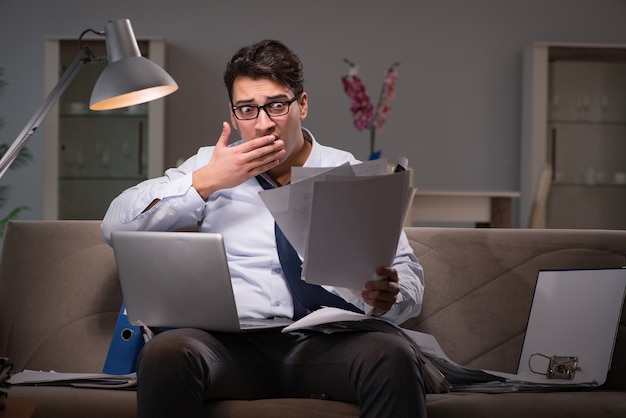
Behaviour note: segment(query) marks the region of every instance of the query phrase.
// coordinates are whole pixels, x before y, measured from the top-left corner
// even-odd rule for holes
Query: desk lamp
[[[53,107],[57,104],[61,96],[84,64],[108,60],[108,64],[99,77],[92,91],[89,108],[95,111],[109,110],[136,105],[157,99],[170,94],[178,89],[176,82],[161,68],[150,60],[142,57],[131,25],[127,18],[108,22],[102,32],[89,29],[82,32],[78,39],[79,51],[73,62],[19,135],[0,160],[0,179],[4,174],[21,150]],[[82,38],[89,32],[106,37],[107,58],[95,56],[82,42]]]

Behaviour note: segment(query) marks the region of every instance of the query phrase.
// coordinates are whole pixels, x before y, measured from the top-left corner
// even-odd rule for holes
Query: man
[[[202,148],[178,168],[168,170],[163,177],[148,180],[125,191],[113,201],[103,221],[103,234],[108,243],[113,230],[172,230],[195,224],[204,231],[223,234],[239,316],[243,318],[299,317],[299,301],[293,296],[277,246],[273,218],[258,195],[264,187],[279,187],[288,183],[292,166],[329,167],[359,162],[349,153],[320,145],[301,124],[308,114],[308,94],[304,92],[302,65],[298,57],[280,42],[268,40],[241,49],[231,59],[223,75],[231,105],[231,123],[243,139],[230,146],[231,128],[226,121],[215,146]],[[211,400],[322,396],[329,399],[359,404],[363,417],[425,417],[424,389],[415,354],[409,343],[399,336],[382,332],[348,332],[328,335],[309,331],[281,333],[279,329],[238,334],[211,332],[193,329],[176,329],[160,333],[143,348],[138,361],[138,417],[203,417],[203,402]],[[367,282],[360,297],[350,301],[337,300],[356,310],[371,309],[371,314],[399,323],[420,313],[423,290],[423,271],[402,234],[393,266],[378,267],[376,273],[385,279]]]

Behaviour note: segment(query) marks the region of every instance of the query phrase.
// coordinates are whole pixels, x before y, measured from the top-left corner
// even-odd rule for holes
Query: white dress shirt
[[[123,192],[111,204],[103,220],[102,230],[105,240],[110,243],[111,232],[117,230],[173,230],[197,224],[200,231],[220,233],[223,237],[229,265],[238,312],[241,318],[293,317],[292,298],[278,258],[274,232],[274,220],[259,196],[262,188],[256,179],[252,178],[233,188],[219,190],[204,201],[192,186],[192,172],[210,162],[214,150],[213,146],[199,148],[197,153],[177,168],[168,169],[162,177],[147,180]],[[424,284],[422,268],[413,253],[406,236],[402,233],[393,267],[398,271],[401,290],[394,306],[383,317],[396,323],[400,323],[418,314],[421,308]],[[312,167],[334,167],[346,163],[359,163],[350,153],[318,144],[309,131],[304,130],[305,137],[312,142],[311,152],[304,166]],[[359,297],[349,302],[362,309],[365,302]],[[159,200],[149,211],[143,212],[154,200]],[[327,290],[336,293],[332,287],[324,286]]]

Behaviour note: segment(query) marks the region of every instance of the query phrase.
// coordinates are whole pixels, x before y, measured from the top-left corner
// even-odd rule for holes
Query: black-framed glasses
[[[232,111],[235,117],[239,120],[252,120],[257,118],[261,109],[263,109],[269,117],[276,117],[285,115],[289,112],[289,108],[292,103],[298,99],[299,95],[297,95],[289,100],[271,102],[264,105],[259,105],[249,104],[238,106],[233,106]]]

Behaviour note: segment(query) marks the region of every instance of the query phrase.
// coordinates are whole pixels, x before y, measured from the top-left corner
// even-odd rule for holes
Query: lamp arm
[[[72,63],[42,104],[37,110],[25,127],[7,150],[0,160],[0,179],[4,175],[23,147],[34,133],[53,107],[57,104],[61,96],[78,73],[82,67],[82,64],[97,60],[87,47],[80,49],[77,55]]]

